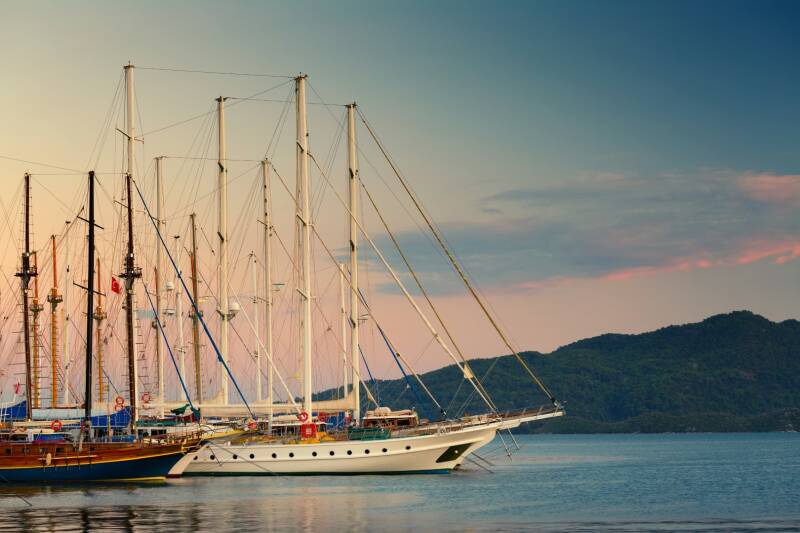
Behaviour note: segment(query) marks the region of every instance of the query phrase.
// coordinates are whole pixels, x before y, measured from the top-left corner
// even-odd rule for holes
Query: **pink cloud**
[[[747,174],[739,179],[739,187],[743,190],[746,195],[755,200],[768,203],[782,204],[796,207],[800,207],[800,175]]]
[[[511,290],[532,290],[567,286],[584,281],[599,280],[611,282],[618,282],[640,277],[664,273],[681,272],[687,272],[699,269],[703,270],[721,266],[738,265],[746,265],[770,258],[775,265],[783,265],[800,258],[800,240],[752,240],[745,243],[738,252],[726,257],[712,258],[708,252],[701,253],[699,257],[678,257],[660,265],[652,265],[631,267],[614,270],[598,276],[558,276],[545,279],[520,283],[513,286]]]

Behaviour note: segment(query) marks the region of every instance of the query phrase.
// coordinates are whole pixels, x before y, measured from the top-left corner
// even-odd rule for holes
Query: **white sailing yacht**
[[[272,402],[272,382],[268,398],[246,406],[251,415],[268,415],[271,429],[275,411],[294,413],[300,426],[299,435],[278,436],[273,432],[232,438],[225,442],[215,441],[188,455],[173,470],[173,474],[182,470],[184,475],[357,474],[447,472],[461,465],[469,455],[491,442],[499,431],[512,429],[523,423],[564,415],[563,409],[515,351],[517,358],[533,379],[551,399],[553,407],[503,414],[498,411],[464,359],[457,357],[439,335],[359,223],[357,205],[359,182],[355,126],[356,104],[347,105],[349,203],[346,207],[350,224],[350,318],[350,361],[353,387],[349,395],[345,386],[345,398],[312,403],[312,377],[311,214],[309,196],[309,159],[305,85],[306,76],[295,77],[297,179],[296,216],[299,241],[300,323],[303,372],[302,407],[290,401],[281,405]],[[359,339],[358,232],[363,233],[404,294],[430,330],[434,338],[455,363],[476,393],[487,405],[487,414],[421,424],[414,412],[394,413],[385,408],[377,408],[362,419],[360,411],[360,362]],[[220,315],[222,319],[220,360],[227,363],[227,213],[224,126],[224,97],[218,101],[219,153]],[[354,425],[344,431],[326,433],[323,412],[333,410],[350,412]],[[223,376],[223,402],[199,406],[207,414],[234,416],[242,411],[227,403],[227,378]],[[490,316],[452,255],[448,253],[449,258],[505,342],[510,345]],[[267,233],[271,230],[265,198],[265,249],[269,250]],[[270,383],[272,372],[272,349],[268,339],[266,354],[270,364]],[[268,187],[268,166],[263,164],[264,188]]]

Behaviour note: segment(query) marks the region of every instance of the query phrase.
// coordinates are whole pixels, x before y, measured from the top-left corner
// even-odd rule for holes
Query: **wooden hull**
[[[0,458],[0,481],[11,483],[52,483],[76,481],[122,481],[164,479],[169,471],[186,453],[186,447],[180,444],[145,446],[125,444],[93,444],[78,452],[70,443],[47,443],[29,442],[25,443],[0,444],[0,453],[5,453]]]

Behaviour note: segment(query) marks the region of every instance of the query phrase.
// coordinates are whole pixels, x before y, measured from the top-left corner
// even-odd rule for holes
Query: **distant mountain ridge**
[[[526,351],[522,355],[567,409],[568,417],[529,427],[529,431],[552,432],[768,431],[800,429],[800,322],[792,319],[777,323],[748,311],[737,311],[710,317],[698,323],[670,326],[642,334],[606,334],[572,343],[547,354]],[[533,386],[512,355],[491,359],[474,359],[469,362],[477,376],[483,376],[491,365],[491,374],[482,380],[499,409],[541,404],[546,400]],[[420,375],[450,414],[457,414],[463,405],[469,413],[484,410],[470,395],[471,387],[462,384],[459,371],[453,365]],[[420,390],[416,397],[403,379],[380,381],[373,387],[387,406],[398,407],[415,405],[422,414],[434,415],[437,411]],[[329,397],[333,390],[320,395]]]

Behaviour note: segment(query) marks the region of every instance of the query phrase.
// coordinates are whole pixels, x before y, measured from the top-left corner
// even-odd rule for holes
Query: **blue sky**
[[[797,316],[800,243],[800,137],[798,6],[792,2],[642,2],[357,2],[235,3],[185,2],[26,4],[5,7],[0,65],[6,75],[0,94],[5,105],[0,154],[83,168],[123,64],[286,74],[308,72],[315,87],[331,102],[358,101],[469,269],[524,347],[545,350],[601,331],[637,331],[737,308],[751,308],[777,320]],[[151,128],[204,111],[217,93],[244,95],[264,87],[264,81],[169,76],[143,70],[137,72],[145,123]],[[394,206],[387,213],[416,265],[459,320],[457,284],[445,276],[448,267],[417,232],[405,212]],[[261,157],[265,128],[232,113],[232,152],[243,157]],[[159,136],[147,145],[148,156],[183,149],[191,130],[182,137]],[[4,194],[14,192],[24,165],[1,161]],[[503,347],[474,338],[475,354],[494,355]],[[384,200],[390,197],[362,162],[364,178]],[[73,186],[67,182],[50,185],[57,191]]]

